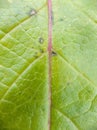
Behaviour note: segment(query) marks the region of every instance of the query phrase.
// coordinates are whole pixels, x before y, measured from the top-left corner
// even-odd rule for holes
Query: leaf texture
[[[0,8],[0,130],[97,130],[97,63],[97,0],[52,0],[52,42],[53,46],[51,49],[52,53],[49,60],[48,47],[48,39],[49,41],[48,32],[48,22],[50,17],[48,15],[48,2],[44,0],[37,1],[35,0],[18,0],[16,1],[12,0],[8,7]],[[51,64],[50,76],[49,73],[49,61]],[[49,118],[50,118],[50,122],[48,123]],[[50,99],[51,101],[51,107],[50,104]],[[51,81],[49,80],[51,77]],[[51,98],[49,98],[51,94]]]

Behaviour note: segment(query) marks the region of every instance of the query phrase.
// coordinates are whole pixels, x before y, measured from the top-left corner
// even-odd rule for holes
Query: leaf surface
[[[53,45],[52,50],[52,55],[48,56],[48,39],[49,41],[48,32],[48,21],[50,17],[48,17],[48,6],[46,0],[35,1],[37,0],[16,0],[18,1],[11,0],[8,7],[0,8],[0,130],[49,130],[49,126],[51,130],[96,130],[97,128],[97,71],[97,6],[97,2],[94,0],[52,0],[52,41]],[[51,70],[49,75],[49,62],[51,62]],[[50,95],[51,93],[51,99],[49,99]],[[50,116],[50,122],[48,122]],[[51,107],[50,105],[50,101],[51,100]],[[51,81],[49,80],[51,77]],[[51,85],[51,92],[50,90]]]

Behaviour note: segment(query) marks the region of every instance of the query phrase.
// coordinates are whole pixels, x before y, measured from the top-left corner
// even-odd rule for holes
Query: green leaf
[[[48,3],[44,0],[37,1],[35,0],[16,0],[11,0],[8,8],[0,8],[0,130],[97,130],[97,1],[95,0],[52,0],[52,10],[53,14],[52,18],[53,22],[52,42],[53,42],[52,54],[49,58],[48,49],[48,39],[49,41],[48,32],[48,13]],[[51,64],[51,70],[49,69]]]

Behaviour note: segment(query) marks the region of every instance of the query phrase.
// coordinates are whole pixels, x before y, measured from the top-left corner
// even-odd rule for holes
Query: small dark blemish
[[[64,21],[63,17],[62,19],[61,17],[60,21]]]
[[[67,83],[67,85],[68,87],[71,83],[69,80]]]
[[[42,44],[43,44],[44,40],[41,36],[39,39],[39,43]]]
[[[52,56],[56,56],[58,54],[56,52],[52,51]]]
[[[34,57],[37,58],[38,58],[38,54],[39,53],[35,52]]]
[[[40,49],[40,53],[44,53],[44,50],[42,49]]]
[[[30,12],[30,14],[31,16],[36,14],[38,12],[34,9],[33,8]]]

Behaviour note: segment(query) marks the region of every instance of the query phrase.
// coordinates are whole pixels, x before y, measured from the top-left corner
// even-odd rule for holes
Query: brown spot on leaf
[[[56,56],[58,54],[56,52],[52,51],[52,56]]]

